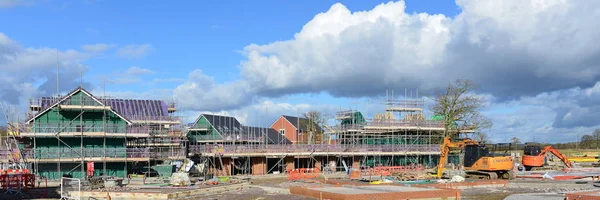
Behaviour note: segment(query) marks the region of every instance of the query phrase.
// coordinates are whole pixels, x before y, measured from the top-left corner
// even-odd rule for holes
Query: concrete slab
[[[427,191],[439,191],[439,189],[430,188],[416,187],[399,186],[391,185],[379,185],[375,186],[346,186],[349,187],[361,189],[372,190],[390,192],[408,192]]]
[[[131,189],[127,191],[112,192],[96,191],[82,191],[80,195],[82,199],[95,198],[106,198],[110,196],[112,200],[124,200],[137,199],[150,200],[148,199],[157,200],[164,200],[179,199],[188,196],[193,196],[203,194],[215,194],[219,193],[247,188],[249,188],[249,183],[240,183],[238,184],[220,185],[201,188],[197,188],[192,187],[182,188],[168,187],[160,188],[141,188]]]
[[[530,194],[514,194],[507,197],[503,200],[537,200],[541,199],[546,200],[564,200],[565,196],[561,194],[549,193],[542,194],[538,193],[532,193]]]
[[[362,189],[353,188],[341,187],[325,187],[323,188],[313,188],[313,190],[324,192],[328,192],[342,194],[369,194],[386,193],[383,191],[372,190]]]
[[[317,187],[313,188],[301,187],[290,187],[290,193],[298,195],[316,198],[336,200],[368,200],[372,199],[385,200],[408,199],[425,199],[429,200],[440,199],[444,199],[448,200],[459,199],[461,191],[453,189],[439,189],[433,188],[413,187],[389,185],[365,185],[349,186],[347,185],[342,187]]]

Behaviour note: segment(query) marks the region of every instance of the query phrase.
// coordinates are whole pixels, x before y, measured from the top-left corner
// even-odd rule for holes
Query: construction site
[[[317,121],[309,115],[297,116],[281,115],[268,126],[260,127],[242,124],[236,117],[204,113],[190,123],[182,122],[175,104],[157,100],[124,99],[96,96],[80,86],[65,95],[32,99],[25,117],[10,117],[10,112],[3,108],[7,120],[8,134],[2,137],[0,153],[0,182],[2,199],[59,198],[64,199],[256,199],[523,199],[557,199],[579,197],[585,199],[596,199],[600,197],[595,181],[600,175],[597,155],[566,155],[551,146],[543,147],[533,144],[509,146],[498,144],[485,144],[468,138],[477,131],[468,124],[455,122],[451,127],[459,133],[453,137],[445,137],[444,117],[437,115],[427,116],[424,98],[396,98],[389,96],[383,100],[384,110],[370,117],[357,110],[341,110],[336,112],[332,124]]]

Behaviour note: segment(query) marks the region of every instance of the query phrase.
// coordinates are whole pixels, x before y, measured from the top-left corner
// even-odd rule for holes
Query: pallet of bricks
[[[295,181],[300,180],[313,179],[318,177],[321,172],[318,168],[299,168],[297,169],[291,169],[286,171],[288,179],[288,180]]]

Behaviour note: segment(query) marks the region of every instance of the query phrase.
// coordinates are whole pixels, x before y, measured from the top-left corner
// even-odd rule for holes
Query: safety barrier
[[[30,170],[26,169],[11,169],[7,170],[0,170],[0,175],[15,174],[29,174],[31,173]]]
[[[21,190],[26,190],[35,187],[35,180],[36,178],[34,174],[29,173],[29,170],[2,170],[0,177],[0,189],[5,190],[6,194],[10,194],[15,195],[22,194]]]
[[[288,180],[296,181],[297,180],[311,179],[319,177],[319,176],[321,173],[321,171],[317,168],[299,168],[297,169],[291,169],[286,171],[288,178]]]

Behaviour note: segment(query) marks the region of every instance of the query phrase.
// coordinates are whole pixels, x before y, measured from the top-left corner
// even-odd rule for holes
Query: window
[[[279,132],[281,135],[285,135],[285,129],[280,129]]]

